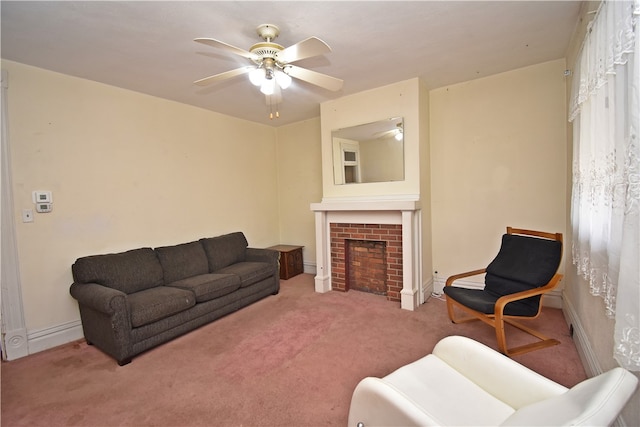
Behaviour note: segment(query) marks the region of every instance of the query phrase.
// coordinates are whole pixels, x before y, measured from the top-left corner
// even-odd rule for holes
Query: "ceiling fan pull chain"
[[[270,120],[273,120],[274,116],[273,107],[274,106],[270,105],[270,109],[271,109],[269,117],[270,117]],[[278,119],[280,117],[278,109],[276,105],[275,118]]]
[[[270,120],[273,120],[274,116],[277,120],[280,116],[279,111],[279,103],[280,99],[278,94],[278,96],[274,95],[270,95],[266,97],[267,104],[270,112],[269,115]],[[274,105],[275,107],[275,115],[274,112]]]

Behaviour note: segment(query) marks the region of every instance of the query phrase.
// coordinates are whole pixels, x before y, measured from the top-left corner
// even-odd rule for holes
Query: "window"
[[[640,59],[638,35],[639,31],[640,0],[627,1],[606,1],[602,3],[591,24],[575,66],[569,116],[574,125],[573,136],[573,179],[571,217],[573,234],[572,257],[578,271],[589,283],[591,294],[603,297],[608,317],[615,318],[614,356],[624,368],[640,372],[640,146],[638,140],[640,116]]]

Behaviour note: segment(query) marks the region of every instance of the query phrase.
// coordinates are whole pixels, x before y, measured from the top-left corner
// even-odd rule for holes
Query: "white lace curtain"
[[[614,356],[621,366],[633,371],[640,371],[640,152],[638,136],[640,117],[640,54],[639,50],[640,0],[622,1],[603,1],[590,25],[583,46],[575,64],[569,118],[574,123],[572,209],[571,213],[573,234],[572,251],[573,261],[578,271],[589,283],[591,293],[604,298],[607,316],[615,319]]]

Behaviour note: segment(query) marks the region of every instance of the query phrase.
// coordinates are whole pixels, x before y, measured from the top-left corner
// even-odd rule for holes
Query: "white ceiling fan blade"
[[[278,61],[285,64],[311,57],[322,55],[331,52],[331,48],[323,41],[316,37],[310,37],[281,51],[276,56]]]
[[[195,81],[194,84],[204,86],[224,80],[240,75],[245,74],[256,68],[252,66],[246,66],[240,68],[228,71],[214,75]]]
[[[236,47],[215,39],[209,38],[197,38],[193,41],[200,43],[208,45],[212,47],[227,51],[228,52],[233,53],[252,60],[258,60],[261,58],[259,56],[252,53],[243,49]]]
[[[394,136],[398,131],[394,129],[395,130],[390,130],[378,132],[373,134],[373,138],[376,139],[380,139],[392,136]]]
[[[330,76],[293,65],[288,65],[284,70],[291,76],[331,91],[339,91],[343,85],[343,80]]]

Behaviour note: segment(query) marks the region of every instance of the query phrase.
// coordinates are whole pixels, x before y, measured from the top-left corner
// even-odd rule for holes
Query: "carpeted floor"
[[[489,326],[476,322],[456,326],[447,319],[445,302],[433,298],[413,312],[399,309],[399,303],[389,302],[383,297],[357,291],[320,294],[314,292],[313,276],[305,274],[281,282],[281,292],[134,358],[131,364],[121,367],[112,359],[82,341],[69,344],[14,361],[2,363],[1,424],[6,426],[345,426],[351,394],[358,381],[366,376],[383,376],[403,365],[429,353],[440,338],[455,334],[469,336],[496,349],[494,332]],[[586,377],[561,310],[545,309],[540,318],[530,323],[561,341],[561,345],[515,357],[517,361],[569,388]],[[521,332],[510,329],[507,336],[510,345],[521,343]]]

